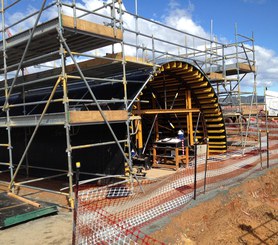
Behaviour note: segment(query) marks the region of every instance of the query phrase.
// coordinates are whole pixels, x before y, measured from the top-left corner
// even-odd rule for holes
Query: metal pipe
[[[259,144],[260,158],[261,170],[263,168],[262,155],[262,145],[261,134],[261,130],[259,130]]]
[[[115,83],[122,83],[122,80],[116,79],[102,78],[90,77],[86,77],[84,78],[96,81],[105,81],[105,82],[109,81]],[[67,78],[70,79],[82,79],[82,77],[81,76],[67,75]]]
[[[202,37],[186,32],[176,29],[173,27],[167,26],[166,24],[158,23],[157,21],[145,18],[146,17],[138,16],[138,18],[146,21],[153,24],[158,25],[165,28],[182,34],[187,34],[185,35],[191,36],[204,41],[210,42],[210,39]],[[127,11],[122,10],[123,12],[124,13],[125,13],[134,17],[136,16],[136,15]],[[223,45],[222,43],[215,41],[216,44]]]
[[[12,187],[13,187],[15,178],[22,164],[27,152],[29,149],[34,138],[39,127],[46,112],[55,93],[57,88],[60,83],[61,79],[59,78],[54,86],[54,87],[50,96],[47,104],[46,104],[44,109],[34,130],[24,151],[18,164],[15,172],[12,177],[9,186],[10,191]]]
[[[76,232],[77,216],[78,205],[79,185],[79,178],[80,162],[76,162],[76,171],[75,188],[75,194],[73,216],[73,227],[72,240],[72,244],[75,245],[76,243]]]
[[[45,104],[48,102],[46,101],[38,101],[34,102],[30,102],[17,104],[12,104],[8,106],[11,108],[13,108],[26,106],[33,105]],[[52,103],[61,102],[64,100],[62,99],[55,99],[50,102]],[[1,106],[0,108],[2,108]]]
[[[8,88],[7,69],[7,52],[6,48],[5,27],[5,17],[4,4],[4,0],[2,0],[1,3],[2,31],[3,53],[3,59],[4,77],[5,97],[5,101],[7,101],[8,97]],[[10,166],[9,164],[10,176],[11,180],[13,175],[14,173],[13,167],[14,168],[13,164],[12,145],[11,135],[10,118],[10,110],[8,107],[6,111],[7,124],[8,144],[8,151]],[[14,188],[12,188],[11,191],[14,192]]]
[[[20,23],[21,23],[26,20],[39,13],[39,11],[36,11],[29,15],[24,17],[24,18],[21,19],[16,22],[15,22],[9,26],[4,29],[9,29],[15,26]],[[51,3],[53,4],[50,4],[43,9],[44,10],[48,10],[46,9],[50,8],[55,5],[55,3]],[[20,1],[22,0],[18,0]]]
[[[15,183],[14,185],[17,186],[19,186],[23,184],[35,182],[43,180],[50,179],[66,175],[66,173],[62,173],[64,174],[59,174],[51,176],[38,178],[25,181]]]
[[[112,20],[112,17],[110,17],[106,15],[104,15],[97,13],[96,12],[111,5],[112,4],[114,3],[111,2],[109,3],[103,3],[103,6],[95,9],[92,11],[87,10],[89,9],[79,8],[81,7],[76,7],[77,10],[86,12],[86,13],[77,17],[78,18],[82,18],[86,16],[86,15],[93,14],[98,16],[101,17]],[[71,7],[71,5],[64,3],[62,4],[65,6]]]
[[[269,132],[267,129],[266,133],[266,137],[267,139],[266,138],[267,142],[267,168],[269,168]]]
[[[208,165],[207,167],[208,162],[208,158],[209,146],[209,138],[207,138],[206,144],[207,142],[206,152],[205,167],[204,182],[204,193],[206,192],[206,188],[207,174],[207,169]]]
[[[199,124],[199,123],[201,112],[199,112],[198,115],[197,121],[194,134],[194,142],[196,142],[196,135]]]
[[[104,121],[109,129],[119,148],[126,161],[129,162],[129,160],[125,155],[125,153],[122,148],[119,142],[118,141],[117,137],[114,132],[104,113],[99,104],[95,95],[83,74],[78,64],[73,56],[70,52],[70,50],[64,38],[60,32],[58,32],[61,39],[66,49],[74,63],[84,82],[91,96],[95,102],[98,109]],[[130,168],[132,168],[131,164],[130,166],[129,164]]]
[[[89,179],[81,181],[78,183],[81,185],[91,182],[100,180],[110,178],[116,178],[125,179],[128,177],[121,175],[105,175],[107,176],[103,176],[96,178]],[[118,184],[117,182],[116,184]]]
[[[60,192],[61,191],[56,191],[48,189],[38,187],[27,185],[21,185],[21,187],[26,187],[32,189],[41,191],[45,191],[47,192],[61,195],[68,196],[68,193]]]
[[[16,4],[22,0],[16,0],[15,2],[11,3],[11,4],[6,6],[6,8],[4,8],[4,12],[5,11]]]
[[[43,0],[43,2],[37,17],[33,28],[31,32],[30,36],[26,45],[23,53],[17,70],[9,91],[5,102],[4,107],[7,107],[9,98],[12,92],[13,88],[14,85],[16,81],[22,66],[23,60],[24,60],[34,34],[38,23],[42,13],[44,6],[46,2],[46,0]]]
[[[154,119],[150,130],[146,141],[145,144],[144,148],[143,149],[142,154],[144,154],[148,143],[152,133],[152,131],[155,125],[156,119],[157,121],[158,114],[156,114]]]
[[[196,200],[197,188],[197,142],[194,142],[194,200]]]
[[[0,162],[0,165],[6,166],[10,166],[10,163]],[[8,171],[9,171],[9,170],[8,169]]]
[[[22,84],[20,84],[14,85],[14,89],[15,88],[26,86],[35,84],[41,82],[51,79],[56,79],[60,76],[58,75],[54,75],[56,76],[53,76],[46,78],[34,80],[30,82],[26,82]],[[20,93],[18,92],[13,94],[13,95],[17,94],[19,95]],[[40,90],[42,89],[35,89],[32,91]],[[4,89],[0,88],[0,91]]]
[[[140,32],[140,36],[147,38],[149,38],[151,40],[158,41],[167,44],[177,47],[184,48],[184,45],[177,43],[172,42],[167,40],[156,37],[155,37],[152,35],[145,34]],[[195,55],[195,58],[197,53],[205,53],[204,50],[198,49],[194,47],[187,47],[188,49],[193,51]],[[135,34],[136,34],[136,32],[132,30],[125,28],[125,31]],[[152,52],[153,48],[148,48],[144,46],[144,48],[145,49]],[[130,46],[136,46],[131,44],[125,42],[125,44],[128,44]],[[220,55],[214,55],[217,57],[219,56],[220,58]],[[182,57],[179,55],[177,55],[177,57]],[[139,47],[139,48],[143,48],[143,47]]]
[[[0,171],[0,173],[5,173],[11,171],[9,170],[2,170],[4,171]],[[0,183],[2,182],[1,180]]]
[[[71,146],[71,150],[75,150],[89,148],[100,146],[108,145],[112,144],[116,144],[116,141],[111,141],[107,142],[104,142],[100,143],[90,144],[75,146]],[[119,143],[123,143],[127,142],[127,140],[119,140]]]
[[[153,74],[150,74],[148,78],[144,83],[137,93],[127,107],[127,110],[131,109],[130,108],[141,93],[149,81],[153,78]]]
[[[52,56],[59,53],[59,51],[55,51],[50,53],[49,53],[42,55],[41,55],[38,57],[32,58],[22,62],[22,65],[24,65],[28,66],[28,63],[30,67],[30,63],[35,62],[41,62],[39,61],[43,58],[52,57],[54,57]],[[16,63],[7,67],[7,70],[14,70],[12,69],[18,67],[20,63]]]
[[[136,35],[135,42],[137,47],[136,50],[136,59],[138,60],[139,57],[138,56],[139,49],[138,46],[138,42],[139,44],[138,39],[138,34],[139,36],[138,31],[138,4],[137,0],[135,0],[135,29]]]
[[[31,166],[30,164],[29,168],[44,170],[54,171],[58,172],[62,172],[66,173],[69,171],[60,169],[47,168],[43,167]],[[104,174],[97,173],[93,173],[85,172],[80,171],[80,174],[82,174],[96,176],[103,176]],[[24,166],[23,164],[22,166]]]

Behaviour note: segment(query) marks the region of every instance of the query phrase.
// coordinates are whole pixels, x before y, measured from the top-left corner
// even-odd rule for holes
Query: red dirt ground
[[[247,180],[244,183],[229,189],[222,188],[221,193],[211,200],[201,203],[194,207],[178,213],[170,220],[169,224],[165,226],[157,232],[150,234],[150,236],[167,244],[203,244],[207,245],[212,244],[278,244],[278,168],[276,167],[268,171],[263,175],[259,177]]]

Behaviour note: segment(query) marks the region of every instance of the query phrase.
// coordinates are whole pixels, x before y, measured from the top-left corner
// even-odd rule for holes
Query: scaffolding
[[[185,62],[198,68],[209,80],[218,96],[213,102],[218,109],[218,103],[227,106],[235,106],[240,107],[232,115],[242,114],[242,93],[240,85],[248,72],[254,74],[254,89],[252,93],[252,104],[256,103],[256,77],[254,43],[254,38],[248,38],[236,33],[236,37],[244,38],[232,44],[223,44],[210,37],[200,37],[148,19],[138,15],[137,1],[135,1],[135,14],[124,10],[121,0],[114,0],[100,4],[89,9],[82,7],[74,0],[70,1],[37,1],[38,9],[34,9],[27,15],[18,20],[7,23],[7,18],[29,1],[7,1],[1,0],[2,25],[0,49],[1,77],[0,98],[1,106],[0,121],[1,135],[0,150],[1,164],[10,174],[9,191],[14,191],[15,186],[23,186],[41,180],[45,180],[67,175],[69,185],[54,192],[67,196],[73,208],[73,156],[75,152],[100,147],[116,146],[127,168],[114,175],[131,183],[136,176],[132,174],[131,139],[133,135],[137,134],[141,119],[141,114],[131,113],[137,103],[142,105],[150,103],[140,99],[143,90],[166,66],[161,65],[177,61]],[[65,146],[64,152],[56,152],[51,154],[59,154],[66,158],[67,166],[66,170],[48,166],[37,166],[33,164],[30,150],[40,135],[41,141],[45,140],[39,132],[39,129],[50,127],[57,128],[59,133],[64,130]],[[86,129],[97,128],[94,132],[101,130],[110,137],[100,138],[98,134],[91,136],[89,142],[75,140],[74,134],[82,127]],[[17,181],[19,172],[25,170],[28,177],[30,168],[58,172],[53,175],[41,178],[31,178]],[[87,170],[86,175],[99,176],[106,175],[105,171],[93,173]],[[205,96],[210,96],[211,90],[198,91]],[[165,110],[171,109],[171,103],[165,101]],[[193,114],[193,122],[199,121],[198,114]],[[226,151],[226,144],[223,149],[219,148],[218,153]],[[241,127],[242,132],[249,127]],[[127,19],[133,20],[126,24]],[[191,113],[188,107],[187,115]],[[235,104],[235,97],[239,102]],[[139,147],[144,148],[141,142]],[[165,33],[169,36],[166,40]]]

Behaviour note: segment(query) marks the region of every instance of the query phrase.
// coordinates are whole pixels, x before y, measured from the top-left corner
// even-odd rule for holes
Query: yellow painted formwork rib
[[[216,95],[213,93],[208,93],[210,94],[198,95],[196,96],[198,99],[199,100],[210,98],[212,98]],[[217,105],[218,107],[218,104]]]
[[[215,124],[207,124],[207,126],[205,127],[210,128],[214,128],[223,127],[224,125],[224,123],[217,123]]]
[[[196,85],[194,85],[192,86],[191,84],[191,89],[194,89],[202,87],[207,87],[208,86],[208,82],[203,82]]]
[[[216,132],[216,134],[220,133],[224,133],[226,131],[223,129],[219,129],[217,130],[208,130],[208,133],[211,134],[215,134]]]
[[[185,75],[180,74],[176,74],[179,76],[182,75],[182,80],[188,83],[189,82],[195,81],[195,82],[202,78],[202,75],[200,74],[189,76],[186,75],[186,72]]]
[[[183,69],[183,63],[181,62],[177,62],[177,68],[179,69]],[[188,68],[188,65],[186,63],[187,66],[186,67]]]
[[[226,143],[227,142],[223,141],[216,142],[218,141],[214,142],[209,142],[209,145],[226,145]]]
[[[219,108],[214,108],[216,109],[203,109],[202,111],[205,115],[207,113],[208,114],[212,114],[216,113],[220,111]]]
[[[212,88],[203,88],[199,89],[195,89],[194,92],[195,94],[199,94],[208,93],[212,91]]]
[[[212,139],[224,139],[225,137],[225,135],[210,135],[207,137],[211,140]],[[212,141],[212,143],[213,143],[213,142]]]
[[[163,65],[164,70],[169,70],[171,68],[170,63],[166,63],[168,64]]]
[[[214,103],[218,100],[215,98],[211,98],[209,99],[203,99],[198,102],[201,104],[206,104],[210,103]]]
[[[200,78],[202,74],[198,71],[194,71],[192,67],[191,66],[188,70],[184,70],[180,69],[175,72],[175,74],[181,76],[185,75],[184,79],[191,78],[195,78],[193,77]]]
[[[209,148],[212,149],[222,149],[226,148],[226,145],[213,145],[209,144]]]
[[[211,85],[205,76],[197,69],[193,66],[184,62],[175,61],[163,64],[159,70],[160,74],[154,78],[152,85],[154,90],[156,88],[162,100],[165,95],[163,92],[166,85],[166,90],[167,102],[170,102],[175,90],[174,91],[175,86],[179,87],[182,81],[185,85],[180,92],[175,104],[175,108],[181,108],[185,105],[180,103],[185,90],[189,89],[192,93],[192,97],[195,97],[195,102],[193,106],[200,105],[200,109],[203,114],[208,135],[210,142],[210,151],[217,152],[225,152],[226,146],[226,137],[224,125],[224,119],[218,103],[217,97]],[[199,128],[196,133],[197,139],[203,139],[205,131]],[[196,117],[193,123],[196,125]],[[184,119],[183,115],[178,115],[181,117]],[[195,118],[198,114],[194,114]]]
[[[210,149],[209,147],[209,152],[212,153],[226,153],[226,149],[222,150],[218,149]]]
[[[222,113],[219,111],[217,113],[211,114],[204,113],[205,117],[208,118],[218,117],[221,116]]]
[[[218,103],[213,103],[215,104],[204,104],[200,107],[203,109],[213,109],[216,108],[214,109],[218,108]]]
[[[204,76],[199,77],[201,78],[191,79],[189,79],[185,82],[188,84],[192,84],[197,85],[204,81]]]
[[[199,134],[203,134],[203,130],[196,130],[196,133]]]
[[[219,122],[223,121],[223,118],[221,117],[217,117],[219,118],[206,118],[206,121],[209,122]]]

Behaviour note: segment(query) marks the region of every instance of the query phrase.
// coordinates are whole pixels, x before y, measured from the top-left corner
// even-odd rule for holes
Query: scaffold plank
[[[104,121],[99,111],[69,111],[70,121],[70,125],[76,125],[86,123],[90,124],[99,123],[103,123]],[[35,115],[15,116],[10,117],[10,121],[9,126],[12,127],[31,127],[35,126],[39,123],[40,113]],[[65,113],[51,113],[44,116],[40,125],[43,126],[52,126],[56,125],[56,126],[65,124]],[[121,110],[117,110],[113,111],[103,111],[108,121],[111,122],[126,121],[128,117],[127,111]],[[0,117],[0,128],[7,128],[7,121],[5,117]]]
[[[197,108],[193,108],[191,109],[154,109],[138,110],[133,110],[133,112],[135,115],[150,114],[170,114],[187,113],[191,112],[195,113],[201,111]]]
[[[110,54],[102,58],[103,57],[88,60],[80,62],[78,64],[84,75],[86,77],[106,78],[122,74],[122,56],[121,52],[116,54]],[[13,92],[22,91],[22,86],[24,85],[25,92],[33,89],[37,89],[42,87],[53,86],[61,72],[62,68],[60,67],[36,73],[18,77]],[[153,63],[147,63],[141,59],[137,59],[137,61],[135,57],[127,56],[125,57],[126,67],[126,72],[129,73],[153,67]],[[66,72],[69,76],[68,77],[68,82],[80,81],[81,79],[80,75],[77,68],[74,64],[66,66]],[[0,91],[4,91],[4,82],[3,79],[0,83]],[[11,84],[13,79],[9,79],[7,84]]]
[[[73,124],[92,123],[101,123],[105,121],[100,113],[100,111],[71,111],[70,114],[70,123]],[[117,110],[111,111],[113,110],[109,111],[103,111],[104,114],[107,120],[111,122],[112,121],[125,121],[128,119],[128,115],[127,111],[123,110]]]
[[[62,28],[64,28],[64,35],[71,50],[75,52],[84,52],[107,46],[122,41],[122,30],[112,28],[107,26],[79,19],[75,19],[66,15],[62,15]],[[36,26],[32,41],[32,47],[29,49],[24,61],[23,67],[30,66],[57,59],[60,57],[59,50],[59,43],[57,29],[59,26],[59,19],[56,18]],[[26,45],[30,37],[30,29],[29,29],[8,38],[6,47],[8,59],[7,60],[7,70],[9,71],[16,70],[23,54]],[[3,40],[0,44],[0,67],[3,67]],[[0,73],[5,72],[1,68]]]

